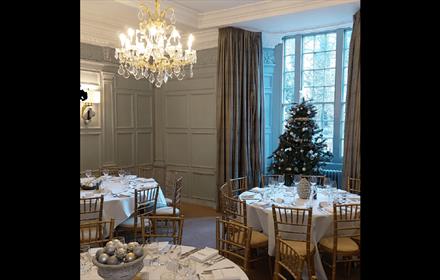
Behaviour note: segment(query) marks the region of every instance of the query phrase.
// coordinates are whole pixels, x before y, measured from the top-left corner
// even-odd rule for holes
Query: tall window
[[[350,29],[337,29],[339,30],[315,34],[298,35],[284,38],[284,66],[283,71],[284,75],[283,84],[283,121],[287,120],[287,113],[293,102],[299,102],[303,97],[307,100],[311,100],[318,110],[315,120],[321,129],[329,149],[335,155],[333,160],[336,164],[342,162],[345,113],[345,102],[347,78],[347,73],[349,46],[351,31]]]

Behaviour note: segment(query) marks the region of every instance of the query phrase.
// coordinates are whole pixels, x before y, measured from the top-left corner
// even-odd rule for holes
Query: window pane
[[[340,132],[341,138],[344,138],[345,122],[343,121],[339,122],[341,123],[340,126]]]
[[[335,87],[331,86],[333,87],[325,87],[324,95],[323,100],[323,102],[334,102]]]
[[[290,104],[286,105],[283,105],[283,117],[282,115],[283,121],[283,132],[285,129],[285,127],[287,119],[290,117],[290,109],[292,105]]]
[[[314,69],[321,69],[325,68],[326,62],[326,53],[315,53],[314,57],[313,59],[314,63],[313,65]]]
[[[314,46],[314,50],[315,52],[324,51],[326,50],[326,36],[325,34],[315,35]]]
[[[344,67],[347,67],[349,62],[349,51],[348,49],[344,51]]]
[[[303,39],[303,53],[309,53],[314,51],[314,36],[304,36]]]
[[[325,68],[335,68],[336,66],[336,52],[334,51],[330,52],[328,52],[326,56]]]
[[[353,30],[346,30],[345,33],[344,44],[344,48],[347,49],[349,48],[350,44],[351,37],[352,31]]]
[[[314,89],[313,87],[312,96],[313,102],[323,102],[324,96],[324,87],[315,87]]]
[[[314,70],[313,81],[313,86],[324,86],[325,78],[325,70],[316,70],[315,72]]]
[[[313,58],[313,54],[304,54],[303,57],[303,68],[304,70],[313,69],[313,63],[314,59]]]
[[[329,138],[333,137],[333,126],[334,128],[333,122],[322,122],[322,126],[323,132],[322,131],[324,138]]]
[[[342,158],[344,154],[344,139],[341,140],[340,153],[340,157]]]
[[[320,127],[318,128],[322,128],[321,122],[322,120],[322,110],[323,112],[322,107],[324,106],[320,104],[315,106],[317,110],[317,112],[315,116],[315,118],[314,118],[317,123],[317,125]]]
[[[283,103],[286,104],[293,103],[294,101],[294,88],[284,88],[284,96]]]
[[[322,115],[323,113],[322,120],[325,121],[331,121],[333,124],[334,116],[334,105],[332,104],[324,104],[323,106],[323,110]]]
[[[336,50],[336,33],[330,33],[328,34],[327,35],[327,50]]]
[[[285,71],[294,71],[295,65],[295,56],[290,56],[290,55],[285,57]]]
[[[284,87],[293,88],[294,86],[295,73],[293,72],[288,72],[286,73],[285,74]]]
[[[313,85],[313,71],[304,71],[303,74],[303,87],[309,87]]]
[[[342,103],[341,106],[341,121],[345,121],[345,112],[346,114],[345,109],[345,103]]]
[[[286,39],[285,42],[285,55],[291,55],[295,53],[295,38],[290,38],[292,39]]]
[[[326,69],[325,72],[325,85],[327,86],[331,86],[335,84],[335,69]]]
[[[327,148],[327,150],[330,150],[328,151],[333,152],[333,138],[327,138],[325,144],[326,142]]]

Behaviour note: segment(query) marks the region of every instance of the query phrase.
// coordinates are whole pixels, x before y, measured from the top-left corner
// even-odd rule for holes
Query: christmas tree
[[[289,112],[289,116],[285,126],[286,130],[279,138],[279,146],[269,158],[273,158],[273,162],[268,170],[275,174],[284,174],[287,186],[292,184],[294,174],[313,175],[319,175],[321,166],[325,165],[325,163],[331,160],[333,156],[331,152],[327,150],[327,146],[323,137],[322,132],[313,119],[317,112],[316,108],[310,102],[303,99],[300,104],[294,104]]]

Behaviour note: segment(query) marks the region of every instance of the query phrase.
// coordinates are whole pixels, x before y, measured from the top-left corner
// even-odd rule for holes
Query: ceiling
[[[283,36],[302,31],[312,31],[327,28],[351,25],[352,15],[360,8],[360,0],[226,0],[160,0],[161,8],[174,7],[177,21],[176,26],[184,37],[190,33],[195,34],[194,48],[199,49],[214,47],[217,45],[218,28],[225,26],[235,26],[250,30],[263,32],[263,46],[272,48]],[[138,27],[137,13],[139,1],[152,8],[154,7],[154,0],[80,0],[81,12],[81,42],[113,47],[118,47],[118,33],[125,32],[128,27]]]

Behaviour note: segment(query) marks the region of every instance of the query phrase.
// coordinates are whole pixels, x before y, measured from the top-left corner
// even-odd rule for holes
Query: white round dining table
[[[197,279],[204,280],[215,280],[213,274],[211,273],[202,274],[203,271],[208,270],[219,269],[229,267],[228,270],[233,270],[233,274],[237,276],[240,280],[247,280],[249,279],[244,271],[236,264],[228,259],[226,258],[212,265],[208,266],[205,264],[199,262],[195,262],[196,266]],[[150,265],[150,260],[147,256],[144,260],[144,266],[140,272],[136,276],[133,280],[161,280],[160,276],[169,271],[166,264],[160,265]],[[104,279],[98,275],[97,271],[97,267],[93,265],[90,270],[80,275],[80,280],[99,280]],[[181,253],[183,254],[192,250],[196,247],[180,245],[177,246],[181,248]],[[88,253],[81,253],[84,254],[90,254]],[[213,260],[216,256],[212,257]]]
[[[296,187],[281,186],[280,188],[276,188],[274,192],[270,196],[266,196],[264,192],[271,192],[270,188],[253,188],[252,190],[243,192],[239,196],[241,200],[246,200],[247,220],[247,225],[254,229],[259,230],[268,236],[268,253],[271,257],[275,255],[275,233],[273,216],[272,211],[272,204],[285,207],[294,207],[305,208],[309,200],[299,198],[296,191]],[[315,268],[318,279],[326,280],[327,278],[321,260],[317,246],[318,242],[324,237],[332,236],[333,232],[333,216],[331,206],[320,208],[320,202],[328,201],[328,194],[326,189],[317,188],[317,199],[310,200],[313,209],[312,215],[311,243],[316,249],[316,253],[314,257]],[[339,195],[346,196],[347,203],[360,203],[360,195],[348,193],[344,190],[339,189],[335,191]],[[303,279],[309,279],[304,271],[303,275]],[[294,198],[293,194],[296,194]]]
[[[134,211],[134,192],[135,188],[144,188],[155,187],[158,183],[152,178],[144,178],[132,177],[123,180],[119,177],[108,176],[102,183],[100,187],[101,191],[99,192],[92,190],[91,191],[85,190],[80,190],[80,198],[91,197],[96,197],[104,194],[103,216],[103,220],[115,219],[115,227],[122,223],[132,215]],[[156,208],[166,207],[167,205],[165,197],[160,187],[159,190]]]

